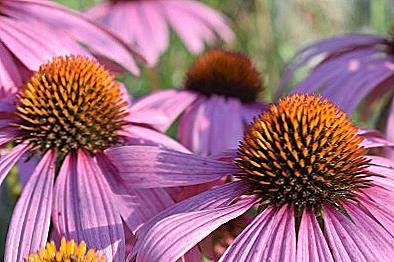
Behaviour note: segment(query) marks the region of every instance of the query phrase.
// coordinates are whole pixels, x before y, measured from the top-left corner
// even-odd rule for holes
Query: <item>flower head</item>
[[[147,1],[143,0],[111,0],[98,5],[87,11],[87,15],[100,21],[107,25],[121,36],[127,41],[138,47],[140,52],[145,56],[151,65],[156,65],[161,54],[165,52],[169,44],[169,26],[171,26],[185,44],[188,49],[194,53],[199,53],[203,51],[205,42],[211,45],[215,43],[218,37],[222,38],[226,42],[232,42],[234,35],[228,25],[224,16],[206,5],[198,1],[192,0],[179,1],[175,0],[151,0]]]
[[[10,143],[15,145],[10,152],[0,158],[0,184],[15,163],[23,157],[33,158],[35,163],[33,170],[21,175],[29,177],[14,210],[8,232],[5,254],[5,260],[18,262],[46,243],[50,226],[58,233],[76,241],[86,240],[87,246],[93,246],[105,254],[109,261],[124,261],[126,249],[125,225],[132,234],[146,220],[173,203],[167,192],[159,188],[140,191],[133,188],[119,172],[117,167],[106,155],[106,149],[124,145],[145,144],[186,150],[175,141],[153,130],[162,125],[169,125],[168,120],[158,111],[140,109],[129,100],[123,86],[114,80],[113,76],[95,60],[82,56],[68,56],[55,58],[35,72],[12,100],[0,100],[0,113],[2,117],[0,133],[0,145],[4,147]],[[147,208],[153,202],[156,206]]]
[[[199,92],[207,96],[216,95],[237,98],[244,102],[251,102],[255,101],[262,90],[262,85],[259,74],[249,58],[239,53],[217,49],[209,51],[197,58],[190,68],[186,76],[185,87],[187,89]]]
[[[353,199],[358,189],[369,185],[366,179],[368,160],[364,157],[366,150],[359,145],[363,138],[357,135],[358,129],[354,127],[349,119],[334,105],[323,98],[303,95],[292,95],[278,102],[278,106],[272,104],[268,111],[264,112],[251,123],[238,150],[240,157],[235,163],[244,171],[237,176],[252,183],[254,192],[262,197],[262,204],[273,204],[282,205],[286,203],[295,205],[297,207],[319,207],[326,202],[338,206],[343,199]]]
[[[224,150],[237,147],[237,141],[242,139],[243,133],[251,119],[267,106],[257,101],[263,90],[260,76],[256,68],[247,56],[239,53],[216,49],[207,52],[197,58],[188,71],[185,78],[185,91],[168,90],[155,93],[144,98],[140,102],[143,106],[159,109],[167,114],[173,120],[181,114],[178,133],[180,142],[197,154],[208,155],[218,153]]]
[[[94,60],[80,56],[56,57],[51,63],[41,66],[39,71],[32,76],[26,85],[22,87],[21,91],[17,97],[17,114],[22,121],[15,124],[21,131],[20,141],[30,143],[33,150],[44,152],[50,149],[54,149],[65,154],[82,149],[91,152],[105,149],[117,143],[119,139],[117,133],[127,122],[123,119],[128,113],[126,109],[127,102],[123,100],[119,85],[104,67],[100,65]]]
[[[103,256],[93,249],[87,250],[87,244],[83,241],[78,244],[74,240],[66,241],[63,237],[59,248],[57,248],[55,243],[52,241],[46,244],[45,248],[41,248],[37,253],[30,254],[23,262],[46,262],[50,261],[63,262],[71,261],[76,262],[88,262],[92,261],[103,262],[109,261]]]
[[[252,209],[256,210],[257,215],[227,249],[219,261],[320,261],[324,258],[328,261],[390,261],[394,251],[392,221],[394,216],[392,179],[394,174],[394,164],[388,159],[366,155],[365,143],[372,147],[373,141],[364,142],[351,122],[337,107],[321,97],[297,94],[286,97],[254,119],[238,149],[212,159],[180,153],[170,152],[176,160],[166,157],[169,152],[157,148],[144,156],[144,161],[155,161],[157,168],[139,174],[136,178],[153,174],[156,178],[167,175],[166,186],[181,185],[181,174],[187,183],[204,183],[210,179],[214,180],[221,176],[236,176],[238,179],[190,198],[171,207],[144,225],[137,233],[137,242],[134,257],[138,261],[154,261],[159,258],[168,261],[174,261],[218,227]],[[210,171],[211,161],[216,161],[217,169]],[[131,157],[128,161],[141,161],[140,156]],[[193,173],[188,169],[193,162]],[[189,160],[179,161],[183,157]]]

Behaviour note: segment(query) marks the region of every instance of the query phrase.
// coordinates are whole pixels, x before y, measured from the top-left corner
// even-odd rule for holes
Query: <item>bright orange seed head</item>
[[[185,86],[188,89],[196,91],[208,96],[215,94],[230,97],[239,98],[241,101],[246,102],[254,101],[262,90],[262,86],[258,71],[256,69],[248,58],[242,54],[217,49],[209,51],[197,58],[190,68],[187,74]]]
[[[22,88],[18,96],[17,110],[20,121],[16,124],[20,129],[22,134],[19,141],[28,141],[33,146],[33,150],[44,151],[53,148],[64,154],[74,150],[83,149],[91,152],[104,149],[117,141],[117,132],[125,123],[123,119],[127,114],[125,110],[127,103],[123,100],[119,85],[115,80],[113,76],[94,60],[86,57],[78,56],[56,57],[47,64],[41,66],[38,72],[36,72]]]
[[[276,204],[291,203],[298,207],[319,207],[323,202],[338,205],[341,199],[353,199],[358,188],[368,187],[368,180],[365,179],[368,174],[366,169],[368,162],[364,156],[366,152],[364,148],[359,145],[363,138],[356,134],[357,130],[343,112],[325,99],[310,95],[303,95],[295,94],[280,100],[278,105],[271,105],[269,110],[258,117],[251,123],[239,147],[239,158],[235,162],[244,172],[237,176],[254,184],[254,193],[262,196],[262,204]]]
[[[43,247],[36,253],[30,254],[27,258],[22,261],[27,262],[105,262],[109,261],[103,256],[99,256],[101,255],[93,249],[87,250],[86,242],[82,241],[78,246],[74,240],[70,241],[67,241],[63,238],[59,249],[57,249],[55,244],[53,241],[46,244],[45,250]]]

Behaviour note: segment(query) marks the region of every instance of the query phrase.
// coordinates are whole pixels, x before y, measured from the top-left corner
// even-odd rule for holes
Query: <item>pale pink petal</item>
[[[334,262],[331,253],[320,226],[317,221],[316,216],[313,211],[309,209],[305,209],[302,218],[298,233],[297,252],[297,262]]]
[[[360,204],[366,211],[371,213],[376,220],[394,237],[394,209],[390,203],[394,203],[394,198],[392,192],[394,191],[383,188],[376,186],[375,187],[369,188],[363,190],[365,194],[359,195]]]
[[[16,146],[8,153],[0,158],[0,186],[11,169],[16,163],[30,148],[31,147],[27,144],[22,143]]]
[[[354,261],[391,261],[394,253],[394,247],[393,243],[394,239],[374,218],[355,204],[345,202],[343,206],[351,218],[351,220],[337,210],[330,206],[324,207],[323,214],[325,229],[325,234],[335,261],[351,262]]]
[[[172,138],[165,135],[149,128],[144,127],[142,126],[130,125],[119,131],[119,135],[125,136],[126,141],[124,142],[128,145],[147,145],[152,146],[154,145],[186,153],[190,153],[190,151],[183,146]]]
[[[123,219],[127,225],[128,229],[133,233],[144,223],[165,209],[173,205],[174,203],[169,194],[163,188],[145,189],[141,189],[127,188],[125,183],[123,182],[118,174],[116,169],[103,153],[101,153],[96,156],[98,165],[105,175],[108,182],[111,187],[111,189],[119,210]]]
[[[364,129],[360,129],[357,134],[364,137],[364,139],[360,144],[360,146],[370,149],[373,148],[377,148],[381,147],[394,149],[394,142],[390,140],[385,139],[383,135],[379,132],[375,130]]]
[[[135,63],[134,56],[142,60],[141,57],[117,36],[105,28],[96,24],[92,21],[80,14],[57,4],[47,1],[17,0],[12,1],[5,1],[8,6],[18,10],[23,4],[23,11],[19,12],[18,19],[37,22],[37,18],[40,22],[44,22],[51,26],[56,30],[67,32],[74,40],[84,44],[88,47],[88,49],[99,55],[110,58],[127,69],[134,74],[138,74],[139,70]]]
[[[125,259],[125,239],[122,221],[115,201],[114,200],[109,187],[100,168],[94,163],[93,159],[81,150],[77,155],[70,155],[66,156],[59,173],[55,187],[56,196],[54,200],[54,205],[52,216],[56,230],[62,235],[69,239],[74,239],[79,242],[83,240],[86,242],[88,247],[93,247],[103,252],[110,261],[119,261],[123,262]]]
[[[205,24],[213,31],[219,35],[222,39],[228,43],[234,42],[235,36],[231,29],[228,25],[225,17],[215,10],[204,4],[200,2],[192,0],[186,0],[184,1],[171,1],[172,5],[184,10],[186,12],[188,12],[197,18],[201,20],[200,22]]]
[[[130,109],[132,112],[143,112],[147,110],[152,110],[152,109],[160,111],[167,117],[166,122],[157,124],[154,123],[150,125],[161,131],[167,130],[169,126],[173,123],[178,116],[182,113],[197,99],[198,95],[193,92],[182,90],[169,89],[169,90],[160,91],[149,95],[141,99],[134,104]],[[146,117],[145,123],[150,123],[149,117]],[[133,113],[131,113],[130,117],[130,121],[133,121]]]
[[[219,261],[224,261],[228,262],[233,261],[246,261],[250,262],[271,261],[283,261],[288,262],[295,261],[296,245],[296,240],[294,216],[294,207],[286,205],[280,209],[271,206],[264,210],[260,215],[256,217],[250,225],[239,235],[222,256]]]
[[[174,262],[199,242],[220,226],[246,212],[255,202],[256,198],[249,198],[240,201],[232,205],[224,207],[206,210],[175,214],[165,218],[150,228],[140,241],[141,244],[137,252],[137,262],[162,261]]]
[[[131,186],[138,188],[148,188],[163,187],[182,186],[206,183],[239,172],[239,168],[231,163],[223,162],[190,154],[149,146],[123,146],[118,148],[108,149],[104,152],[117,168],[122,179]]]
[[[34,171],[26,186],[24,188],[14,210],[8,232],[5,254],[5,261],[12,262],[18,262],[27,257],[30,253],[38,251],[40,247],[44,246],[47,241],[50,223],[50,217],[52,205],[52,196],[55,173],[55,167],[56,155],[55,151],[48,151],[34,170]]]

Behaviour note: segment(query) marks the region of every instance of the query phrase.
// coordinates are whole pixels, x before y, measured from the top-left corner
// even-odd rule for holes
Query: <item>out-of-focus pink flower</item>
[[[118,168],[106,154],[107,149],[123,145],[139,144],[163,146],[187,152],[185,148],[173,140],[153,129],[160,127],[167,118],[158,111],[151,110],[147,111],[136,109],[128,99],[124,88],[101,66],[96,61],[81,56],[57,57],[41,67],[20,90],[13,100],[0,101],[0,143],[3,147],[12,142],[15,146],[9,152],[0,158],[0,185],[14,164],[25,156],[34,157],[37,163],[25,185],[13,213],[8,233],[5,254],[5,261],[18,262],[32,252],[36,252],[47,240],[52,214],[53,236],[61,236],[78,241],[85,241],[88,245],[102,251],[110,261],[124,261],[126,240],[124,224],[130,232],[134,233],[140,225],[174,202],[165,189],[137,189],[130,187],[130,182],[118,172]],[[145,167],[136,163],[135,173]]]
[[[256,101],[259,94],[262,90],[262,85],[259,74],[247,57],[237,53],[221,50],[210,50],[195,60],[186,77],[185,90],[170,89],[154,93],[140,100],[137,106],[141,108],[155,108],[167,114],[168,118],[172,120],[181,115],[178,131],[178,135],[181,143],[194,152],[203,155],[217,154],[227,149],[236,148],[239,140],[242,139],[243,133],[247,125],[252,119],[256,115],[266,108],[266,105]]]
[[[350,34],[343,36],[335,37],[317,42],[303,49],[296,54],[287,66],[284,72],[277,95],[281,95],[297,71],[304,67],[317,58],[323,59],[308,73],[307,77],[301,81],[292,89],[291,93],[306,92],[317,92],[336,104],[348,114],[365,98],[367,107],[384,96],[391,88],[394,83],[394,40],[371,34]],[[389,113],[386,136],[390,141],[394,141],[394,102],[393,100]]]
[[[138,74],[139,70],[135,62],[135,56],[139,57],[126,43],[110,31],[88,19],[82,15],[59,5],[45,0],[1,0],[0,5],[0,96],[3,97],[16,91],[16,87],[21,86],[27,78],[31,71],[37,71],[40,65],[45,63],[55,56],[74,54],[94,55],[122,66],[134,74]]]
[[[136,186],[150,187],[159,182],[171,186],[211,181],[234,174],[236,180],[174,205],[143,225],[137,232],[137,242],[132,256],[137,262],[158,261],[173,262],[214,230],[229,221],[240,216],[253,207],[258,206],[257,215],[227,249],[219,261],[246,261],[250,262],[269,261],[315,261],[391,261],[394,250],[394,201],[394,163],[389,159],[367,155],[364,145],[373,146],[371,141],[365,142],[346,115],[326,99],[307,95],[293,95],[279,101],[279,105],[273,105],[252,122],[237,151],[233,151],[232,162],[215,160],[211,158],[155,148],[141,148],[141,156],[130,146],[108,150],[107,155],[121,167],[120,172],[126,173],[136,181]],[[134,163],[147,164],[144,170],[137,174],[126,171],[132,169]],[[210,169],[214,165],[218,167],[214,170]]]
[[[169,25],[173,28],[190,51],[194,53],[199,53],[203,51],[205,42],[211,45],[214,44],[218,37],[222,38],[226,42],[230,42],[234,40],[234,35],[225,20],[224,16],[204,4],[194,0],[136,0],[110,1],[98,5],[87,12],[87,15],[92,18],[97,19],[107,25],[121,36],[127,41],[138,47],[140,52],[145,56],[151,65],[155,65],[158,61],[159,56],[167,50],[169,43]]]

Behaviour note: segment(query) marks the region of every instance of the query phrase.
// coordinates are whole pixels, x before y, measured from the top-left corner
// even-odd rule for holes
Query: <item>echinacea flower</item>
[[[185,81],[185,90],[170,89],[156,92],[142,99],[138,103],[140,108],[155,108],[166,113],[170,119],[174,119],[181,114],[178,130],[178,136],[181,143],[194,152],[203,155],[207,155],[219,153],[226,149],[236,148],[238,140],[242,139],[243,133],[253,116],[257,114],[267,106],[256,101],[262,89],[262,85],[258,71],[247,57],[238,53],[218,49],[209,51],[197,58],[188,71]]]
[[[47,243],[44,248],[41,247],[39,251],[35,253],[30,254],[27,258],[22,261],[27,262],[51,262],[49,261],[58,262],[94,262],[92,261],[101,262],[107,262],[108,260],[103,256],[99,254],[96,250],[92,249],[87,250],[87,246],[85,242],[81,241],[78,245],[74,240],[66,241],[65,238],[62,238],[59,248],[58,249],[53,241]]]
[[[320,41],[304,48],[296,54],[288,64],[284,72],[277,94],[281,95],[297,71],[304,67],[317,58],[321,59],[319,63],[310,71],[304,79],[295,85],[291,92],[293,93],[306,92],[308,93],[317,92],[331,101],[337,104],[345,113],[350,114],[359,103],[368,95],[368,102],[371,103],[375,100],[381,98],[384,93],[388,92],[394,80],[394,43],[392,39],[370,34],[349,34],[347,35],[335,37]]]
[[[135,63],[136,53],[126,43],[113,33],[78,13],[52,2],[44,0],[1,0],[0,5],[0,96],[2,97],[16,92],[16,88],[22,85],[27,78],[31,71],[37,71],[40,65],[45,63],[55,56],[74,54],[94,55],[122,66],[134,74],[138,74],[139,70]]]
[[[0,101],[0,140],[3,147],[11,143],[15,146],[9,152],[0,158],[0,185],[15,163],[25,155],[38,159],[38,163],[24,187],[14,210],[8,232],[5,254],[5,261],[10,262],[19,261],[46,243],[52,217],[53,228],[57,234],[78,241],[86,241],[87,245],[94,247],[105,254],[109,261],[125,261],[125,226],[133,233],[142,223],[173,203],[171,198],[164,189],[135,190],[118,175],[117,168],[106,155],[105,150],[120,145],[141,144],[160,145],[185,150],[178,143],[153,129],[162,125],[160,112],[137,110],[130,104],[120,84],[115,81],[113,76],[94,60],[81,56],[56,57],[50,62],[41,66],[32,76],[15,97],[15,101]]]
[[[88,16],[94,19],[97,19],[107,25],[121,36],[127,41],[137,47],[142,54],[147,58],[149,64],[154,65],[158,62],[160,55],[165,52],[169,44],[169,25],[176,32],[189,50],[194,53],[199,53],[203,51],[205,42],[211,45],[214,44],[218,37],[222,38],[226,42],[232,42],[234,38],[234,34],[229,27],[223,15],[199,1],[193,0],[121,0],[109,0],[94,7],[87,12]]]
[[[394,164],[391,160],[380,157],[366,155],[364,144],[371,148],[371,143],[365,143],[352,123],[337,106],[320,97],[297,94],[282,99],[253,120],[237,151],[232,152],[232,162],[221,161],[201,156],[154,148],[140,148],[142,157],[128,146],[108,150],[107,155],[116,162],[120,173],[137,181],[136,186],[147,187],[149,180],[163,181],[168,186],[205,181],[232,174],[238,179],[174,205],[143,225],[137,233],[137,241],[133,258],[138,262],[159,261],[175,261],[191,247],[200,241],[216,228],[253,208],[258,212],[256,216],[229,247],[219,261],[284,261],[391,261],[394,253],[394,193]],[[135,163],[146,164],[144,172],[136,174],[128,171],[134,167]],[[208,170],[214,160],[218,168],[214,171]]]

